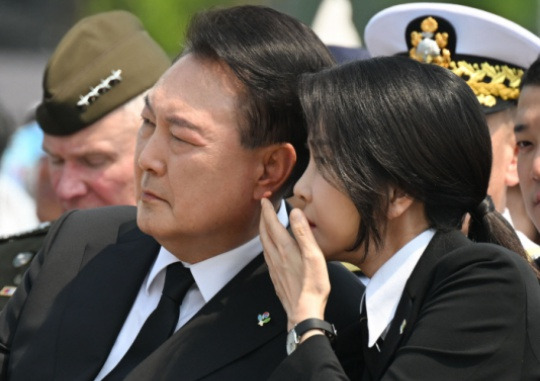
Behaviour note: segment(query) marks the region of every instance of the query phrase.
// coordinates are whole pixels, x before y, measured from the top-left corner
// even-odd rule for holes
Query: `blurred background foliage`
[[[216,6],[229,6],[241,4],[258,4],[267,5],[276,9],[292,15],[310,26],[321,1],[317,0],[254,0],[248,1],[230,0],[80,0],[78,18],[103,11],[115,9],[123,9],[131,11],[139,17],[149,32],[164,48],[171,56],[175,56],[180,50],[186,25],[193,14],[203,9]],[[540,0],[465,0],[451,1],[434,1],[437,2],[447,2],[471,6],[497,14],[516,22],[536,34],[539,34]],[[379,11],[392,5],[410,2],[414,1],[380,0],[350,0],[353,7],[353,20],[360,37],[369,18]]]
[[[0,0],[0,103],[4,104],[19,123],[26,120],[41,97],[41,85],[43,71],[46,61],[64,34],[82,17],[109,10],[122,9],[130,11],[139,17],[147,30],[173,58],[181,51],[186,27],[191,16],[198,11],[215,6],[229,6],[241,4],[262,4],[292,15],[314,28],[325,42],[342,45],[343,39],[331,41],[327,35],[341,36],[348,34],[351,47],[360,43],[366,23],[377,12],[392,5],[413,1],[407,0]],[[500,15],[521,25],[538,35],[540,31],[540,0],[447,0],[443,2],[473,6]],[[330,12],[331,16],[326,18],[317,12],[322,1],[326,7],[339,3],[348,5],[347,16],[343,19]],[[325,27],[319,29],[323,17]]]
[[[245,1],[223,0],[107,0],[89,0],[82,3],[80,17],[114,9],[123,9],[131,12],[137,15],[141,20],[148,31],[162,46],[171,56],[175,56],[181,49],[181,45],[184,38],[184,32],[191,16],[201,10],[219,6],[230,6],[247,3]],[[261,2],[250,2],[254,5]]]

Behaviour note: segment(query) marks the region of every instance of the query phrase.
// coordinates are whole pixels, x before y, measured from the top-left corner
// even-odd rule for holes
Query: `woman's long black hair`
[[[438,230],[461,229],[466,213],[472,215],[468,236],[474,241],[495,243],[507,247],[526,258],[526,254],[515,232],[502,216],[492,208],[486,194],[489,180],[492,158],[491,141],[484,115],[475,96],[467,84],[449,70],[433,65],[424,64],[402,57],[382,57],[352,63],[303,76],[300,85],[301,102],[309,127],[310,143],[315,161],[327,179],[346,192],[362,216],[354,249],[364,244],[366,254],[371,242],[379,247],[386,219],[388,185],[396,186],[424,204],[426,216],[431,227]]]

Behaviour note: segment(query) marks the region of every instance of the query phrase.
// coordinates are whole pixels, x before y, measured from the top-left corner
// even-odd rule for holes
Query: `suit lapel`
[[[276,295],[265,265],[262,255],[259,255],[234,278],[184,326],[133,371],[128,379],[141,380],[156,374],[161,374],[163,380],[174,375],[174,379],[189,380],[199,379],[245,356],[281,334],[283,335],[283,359],[285,354],[286,315]],[[258,314],[269,312],[271,320],[262,326],[258,325]]]
[[[376,366],[375,379],[380,379],[389,366],[395,355],[395,353],[405,338],[409,336],[415,323],[424,299],[426,291],[433,275],[433,270],[440,258],[445,254],[459,247],[470,244],[470,241],[461,233],[457,231],[439,232],[432,239],[419,261],[408,280],[392,321]]]
[[[159,250],[159,246],[155,240],[144,234],[135,226],[126,233],[120,233],[116,244],[112,244],[101,250],[87,246],[85,252],[84,265],[78,275],[66,289],[68,293],[63,322],[59,330],[58,347],[58,363],[56,367],[59,371],[59,377],[66,380],[81,379],[92,379],[101,368],[109,353],[148,271]]]
[[[405,331],[410,323],[413,304],[413,300],[408,294],[404,293],[398,305],[396,312],[384,341],[381,353],[379,354],[377,363],[375,367],[370,367],[373,371],[374,379],[380,379],[383,373],[385,372],[394,356],[404,336]],[[365,365],[369,367],[369,363]]]

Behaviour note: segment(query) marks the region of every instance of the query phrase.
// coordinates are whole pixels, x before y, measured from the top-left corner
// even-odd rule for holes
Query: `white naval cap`
[[[372,56],[407,55],[418,60],[447,67],[466,80],[476,94],[486,113],[495,112],[515,103],[519,94],[519,84],[523,72],[540,54],[540,38],[521,26],[500,16],[475,8],[454,4],[421,2],[398,5],[387,8],[374,15],[365,26],[364,39],[367,48]]]

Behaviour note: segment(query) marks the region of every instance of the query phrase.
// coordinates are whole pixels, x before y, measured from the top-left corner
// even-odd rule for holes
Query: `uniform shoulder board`
[[[9,242],[26,238],[38,236],[42,235],[46,235],[52,223],[53,222],[43,222],[35,228],[31,230],[25,231],[11,235],[7,236],[0,236],[0,244]]]

